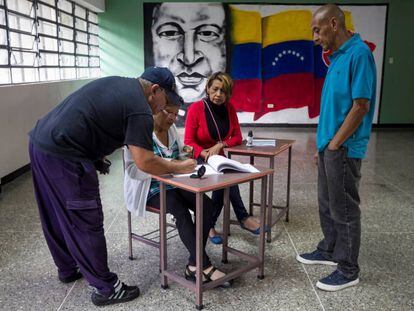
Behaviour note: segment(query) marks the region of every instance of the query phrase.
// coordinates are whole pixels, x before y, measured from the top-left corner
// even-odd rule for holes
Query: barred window
[[[98,22],[97,14],[69,0],[0,0],[0,84],[9,84],[56,80],[98,77],[100,73]]]

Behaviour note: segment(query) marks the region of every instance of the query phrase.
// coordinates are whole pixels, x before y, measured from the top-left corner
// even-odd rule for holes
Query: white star
[[[294,51],[292,51],[292,55],[296,55],[296,52]]]
[[[277,57],[274,59],[277,61],[280,59]]]
[[[291,50],[288,50],[288,54],[291,54]]]
[[[280,53],[277,55],[280,57],[282,57],[282,54]]]
[[[286,51],[284,49],[283,54],[286,55]]]
[[[304,59],[303,55],[302,57],[299,58],[303,61]]]
[[[296,56],[299,57],[300,55],[300,53],[297,53]]]
[[[275,66],[277,64],[274,62],[272,62],[272,66]]]

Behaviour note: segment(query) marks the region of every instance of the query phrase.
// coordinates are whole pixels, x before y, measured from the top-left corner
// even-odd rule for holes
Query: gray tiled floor
[[[361,275],[361,285],[335,293],[328,293],[317,290],[314,285],[318,279],[333,270],[329,267],[305,266],[295,261],[296,252],[312,250],[321,237],[316,200],[316,170],[313,164],[313,156],[315,149],[315,129],[275,129],[264,128],[255,130],[255,135],[294,139],[291,196],[291,214],[289,223],[280,222],[274,230],[274,241],[266,246],[265,280],[257,280],[255,270],[236,280],[232,288],[226,290],[218,289],[208,291],[204,297],[206,309],[215,310],[414,310],[414,231],[413,227],[414,211],[414,130],[381,130],[373,133],[367,158],[363,162],[361,190],[363,226],[360,257]],[[0,196],[0,310],[89,310],[97,309],[90,303],[90,290],[84,279],[71,284],[62,284],[57,280],[56,271],[42,234],[36,205],[34,199],[30,172],[3,187],[3,192]],[[158,269],[158,254],[155,249],[134,243],[134,262],[127,259],[127,228],[122,189],[122,174],[120,156],[118,151],[111,158],[113,165],[111,174],[101,178],[101,191],[105,212],[105,224],[110,266],[124,282],[139,284],[143,296],[132,302],[103,309],[124,310],[194,310],[194,295],[189,291],[171,282],[169,291],[161,290]],[[287,154],[282,154],[277,162],[274,194],[276,203],[284,204]],[[169,240],[169,264],[182,274],[187,258],[186,251],[178,238]],[[230,243],[249,252],[256,251],[256,238],[237,227],[232,227]],[[229,265],[220,264],[221,248],[208,244],[210,258],[226,272],[245,263],[231,256]],[[142,231],[156,227],[157,219],[153,214],[145,220],[134,220],[134,229]],[[241,185],[243,197],[247,201],[247,185]]]

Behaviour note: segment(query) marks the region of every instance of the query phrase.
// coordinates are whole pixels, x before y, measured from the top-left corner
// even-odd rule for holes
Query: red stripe
[[[273,111],[277,111],[290,108],[299,108],[308,106],[308,110],[309,118],[313,118],[319,115],[320,101],[320,97],[324,79],[322,78],[319,79],[315,78],[313,74],[307,73],[300,73],[298,74],[288,74],[267,80],[263,86],[263,102],[261,111],[256,112],[254,118],[255,121],[267,113]]]
[[[244,79],[242,80],[235,80],[234,82],[233,93],[231,98],[231,102],[237,111],[252,112],[257,112],[261,111],[262,85],[262,81],[258,79]]]

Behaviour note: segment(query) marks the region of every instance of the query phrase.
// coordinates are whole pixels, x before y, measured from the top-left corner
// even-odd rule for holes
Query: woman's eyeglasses
[[[202,178],[204,175],[206,171],[206,169],[204,165],[201,165],[197,171],[197,173],[195,174],[190,175],[190,178]]]
[[[163,109],[162,111],[165,115],[171,119],[175,120],[178,116],[178,114],[170,112],[166,111],[168,110]]]

